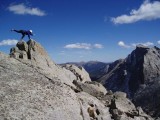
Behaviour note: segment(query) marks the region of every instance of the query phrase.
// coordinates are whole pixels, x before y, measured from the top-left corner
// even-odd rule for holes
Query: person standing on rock
[[[24,35],[28,35],[29,41],[31,39],[30,36],[30,35],[33,36],[33,34],[32,30],[17,30],[13,29],[10,31],[15,31],[15,32],[23,34],[22,35],[21,40],[22,42],[22,39],[26,36]]]

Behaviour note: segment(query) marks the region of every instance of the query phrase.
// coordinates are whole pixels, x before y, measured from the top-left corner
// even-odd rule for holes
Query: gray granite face
[[[11,54],[7,55],[0,52],[0,120],[60,120],[123,120],[144,120],[153,119],[147,115],[141,110],[141,114],[138,114],[138,110],[130,100],[126,98],[125,93],[120,92],[115,93],[109,92],[99,83],[91,81],[87,72],[83,68],[79,68],[75,66],[69,67],[63,67],[56,64],[50,58],[45,50],[40,44],[33,40],[31,40],[26,43],[24,42],[16,44],[18,46],[11,49]],[[20,57],[21,52],[26,52],[26,57]]]
[[[109,70],[104,76],[99,79],[99,81],[103,83],[107,88],[112,90],[115,91],[122,91],[126,92],[128,96],[133,97],[135,92],[139,89],[139,86],[153,82],[155,79],[156,78],[160,76],[160,49],[156,47],[150,48],[142,46],[137,46],[137,48],[125,59],[116,61],[110,65]]]
[[[135,96],[135,103],[140,106],[142,105],[143,109],[149,113],[154,116],[159,116],[160,118],[159,110],[158,112],[160,102],[158,102],[159,100],[159,95],[157,91],[159,91],[159,87],[160,85],[158,83],[160,75],[160,48],[156,47],[151,48],[140,45],[136,47],[136,48],[126,59],[118,60],[109,65],[108,72],[97,81],[100,81],[107,89],[115,91],[122,91],[126,93],[128,97],[134,99]],[[149,91],[151,92],[149,94],[148,90]],[[153,112],[148,112],[151,111]]]

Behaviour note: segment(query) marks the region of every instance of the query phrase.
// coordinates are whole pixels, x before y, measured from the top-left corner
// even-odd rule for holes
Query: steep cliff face
[[[160,117],[160,111],[159,113],[160,107],[160,77],[157,78],[153,80],[154,81],[150,83],[150,84],[142,86],[141,87],[136,93],[134,97],[134,102],[137,106],[141,106],[147,113],[155,117]]]
[[[0,107],[0,120],[8,120],[12,119],[21,120],[37,120],[39,119],[46,120],[108,120],[114,119],[115,120],[122,120],[126,119],[131,120],[152,120],[152,118],[144,113],[141,109],[135,107],[128,98],[127,100],[125,93],[112,93],[110,90],[109,92],[99,83],[93,82],[89,79],[88,75],[83,68],[79,68],[75,66],[66,66],[64,67],[56,65],[50,58],[45,51],[41,45],[33,40],[31,40],[26,43],[25,41],[17,43],[17,46],[11,49],[11,55],[6,55],[0,52]]]
[[[108,73],[99,79],[100,82],[104,84],[107,88],[112,90],[115,91],[123,91],[127,93],[129,97],[133,97],[135,92],[140,88],[138,87],[145,84],[149,84],[151,82],[160,75],[160,49],[156,47],[150,48],[142,46],[137,46],[137,47],[127,58],[123,60],[119,60],[111,64],[109,68]]]
[[[138,106],[140,105],[146,112],[155,117],[160,117],[160,111],[159,113],[160,107],[160,49],[156,47],[153,48],[152,47],[144,57],[144,62],[143,67],[144,67],[143,71],[144,77],[144,81],[141,81],[145,84],[142,84],[136,93],[134,97],[135,104]]]
[[[107,88],[114,91],[122,91],[126,93],[127,93],[128,97],[132,98],[136,104],[138,106],[142,106],[143,109],[151,115],[157,117],[159,117],[160,115],[158,111],[159,107],[158,106],[160,105],[158,92],[160,86],[158,80],[159,82],[160,72],[160,49],[157,47],[150,48],[143,46],[137,46],[135,50],[125,59],[116,61],[110,65],[107,74],[106,74],[97,81],[99,81]]]

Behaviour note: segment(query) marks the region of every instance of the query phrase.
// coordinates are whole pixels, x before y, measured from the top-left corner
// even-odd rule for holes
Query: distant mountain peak
[[[151,48],[144,46],[140,45],[128,55],[126,59],[118,60],[114,62],[109,65],[108,72],[101,77],[97,81],[101,82],[105,87],[111,90],[116,91],[122,91],[127,93],[128,97],[132,98],[136,97],[135,101],[138,105],[142,104],[144,109],[148,112],[149,112],[154,116],[160,116],[159,112],[157,112],[159,108],[160,107],[155,107],[155,106],[160,104],[158,94],[157,94],[160,89],[160,85],[155,81],[158,81],[160,77],[160,48],[159,48],[155,46]],[[152,102],[152,98],[156,98],[153,103],[150,103],[151,100]],[[142,90],[142,93],[137,91]],[[135,94],[138,92],[140,94]]]
[[[136,50],[138,48],[142,48],[149,49],[150,47],[140,44],[136,46]]]

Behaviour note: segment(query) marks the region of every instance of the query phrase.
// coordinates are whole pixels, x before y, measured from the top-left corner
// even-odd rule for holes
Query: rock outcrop
[[[107,92],[107,91],[104,87],[104,86],[97,82],[93,82],[87,81],[85,83],[79,82],[75,80],[74,79],[73,83],[77,88],[79,91],[83,91],[93,96],[98,97],[104,96]]]
[[[145,114],[141,109],[141,114],[138,113],[138,109],[127,99],[125,93],[112,93],[111,91],[107,91],[100,83],[92,82],[90,80],[87,73],[81,68],[73,67],[66,68],[55,64],[47,54],[41,45],[33,40],[31,40],[26,43],[26,42],[17,43],[17,46],[11,49],[10,55],[6,55],[0,52],[0,107],[0,119],[3,120],[40,120],[38,119],[47,120],[113,120],[152,120],[152,118]]]
[[[81,66],[88,72],[90,77],[92,81],[96,81],[108,72],[108,70],[110,63],[105,63],[97,61],[91,61],[87,62],[75,62],[65,63],[68,64],[73,64],[77,66]]]
[[[136,48],[126,59],[122,59],[114,62],[115,63],[110,64],[107,74],[106,74],[98,80],[100,82],[107,88],[114,91],[121,91],[126,92],[128,97],[133,98],[135,98],[134,97],[136,93],[136,96],[135,103],[138,99],[137,105],[142,105],[138,103],[140,103],[140,99],[141,97],[141,102],[144,103],[142,101],[146,101],[144,106],[143,104],[142,107],[144,110],[148,112],[152,109],[152,111],[157,110],[153,106],[154,103],[156,107],[157,106],[160,104],[160,102],[155,102],[151,103],[152,99],[151,94],[147,94],[149,89],[154,88],[153,89],[151,93],[153,93],[153,91],[157,91],[159,89],[156,87],[152,87],[150,88],[151,84],[155,83],[160,75],[160,49],[157,47],[155,47],[151,48],[140,45],[136,47]],[[141,94],[138,95],[140,88],[142,90],[143,87],[143,94]],[[148,99],[142,99],[145,93],[146,96],[144,97]],[[158,98],[158,93],[157,95],[153,95],[156,96],[153,98]],[[158,114],[157,112],[155,113],[154,111],[154,114]],[[148,106],[148,108],[144,107],[147,106]]]
[[[89,76],[89,75],[84,68],[80,66],[76,66],[72,64],[65,64],[61,66],[65,68],[66,68],[66,69],[71,71],[77,78],[76,80],[83,82],[87,81],[91,81],[90,77]]]

